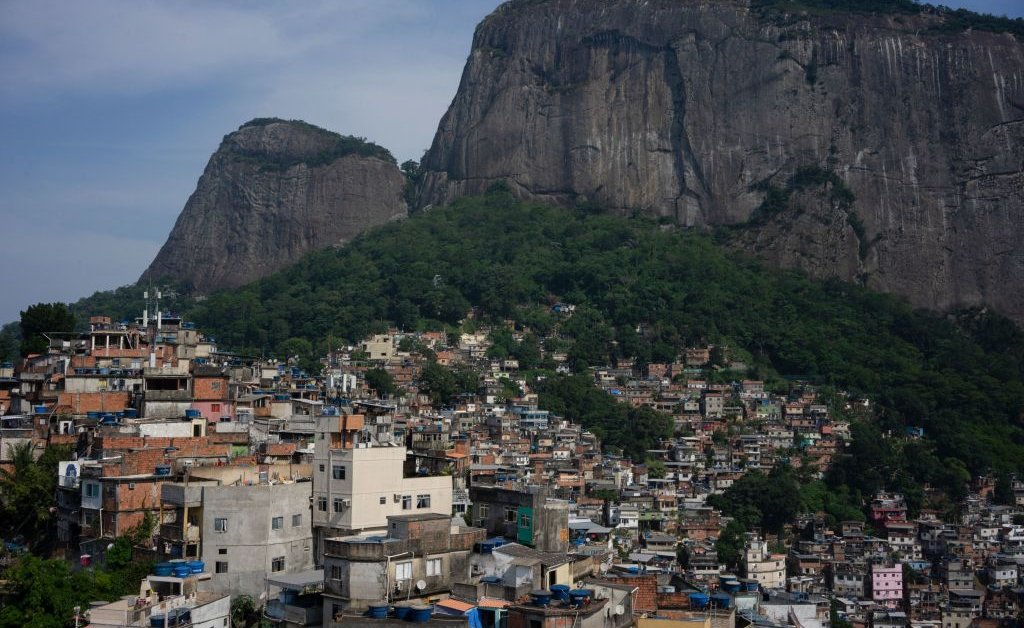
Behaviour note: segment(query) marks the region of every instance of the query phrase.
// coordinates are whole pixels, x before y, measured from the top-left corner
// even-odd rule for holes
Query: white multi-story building
[[[770,554],[768,544],[758,536],[753,534],[748,534],[743,560],[743,567],[747,578],[757,581],[764,588],[784,588],[786,580],[785,554]]]
[[[431,513],[451,515],[453,489],[452,476],[429,476],[405,477],[403,470],[406,458],[406,447],[387,443],[382,444],[368,431],[363,414],[343,414],[339,416],[320,416],[317,421],[313,464],[312,519],[318,557],[322,556],[323,538],[386,531],[388,516]]]

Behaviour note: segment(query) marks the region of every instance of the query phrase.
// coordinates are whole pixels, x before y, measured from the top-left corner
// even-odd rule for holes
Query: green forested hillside
[[[355,340],[390,323],[412,330],[456,325],[474,305],[485,319],[513,319],[543,337],[556,322],[549,306],[559,300],[577,305],[575,314],[560,325],[562,343],[576,369],[634,356],[641,362],[668,361],[684,346],[705,342],[727,344],[764,378],[797,377],[845,389],[873,400],[880,420],[873,430],[902,430],[904,426],[924,426],[930,439],[908,459],[899,452],[870,452],[888,463],[912,466],[903,473],[921,481],[939,481],[947,459],[958,459],[970,472],[1007,472],[1024,462],[1024,436],[1021,414],[1024,403],[1024,336],[1010,321],[982,311],[964,312],[958,320],[914,310],[899,300],[840,282],[812,282],[800,274],[765,269],[757,262],[720,248],[706,235],[662,227],[650,222],[515,202],[507,192],[498,190],[482,198],[465,199],[374,231],[343,248],[315,253],[290,269],[242,289],[213,296],[190,312],[201,326],[215,334],[222,345],[252,350],[276,347],[294,337],[305,338],[321,349],[342,339]],[[889,482],[895,472],[881,471],[864,489]]]

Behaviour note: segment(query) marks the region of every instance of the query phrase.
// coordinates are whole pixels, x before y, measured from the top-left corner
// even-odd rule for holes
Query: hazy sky
[[[0,323],[16,319],[20,310],[38,301],[70,300],[133,282],[155,256],[221,137],[252,117],[273,116],[300,119],[343,133],[364,136],[390,149],[399,160],[421,157],[455,92],[476,23],[497,6],[500,0],[353,0],[315,1],[91,0],[87,2],[44,0],[0,0]],[[1024,15],[1023,0],[948,0],[945,4],[1016,17]]]

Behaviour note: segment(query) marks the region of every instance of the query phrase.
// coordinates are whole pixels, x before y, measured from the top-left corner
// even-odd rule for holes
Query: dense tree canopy
[[[64,303],[41,303],[31,306],[20,313],[20,327],[22,335],[21,350],[22,356],[45,351],[49,344],[45,334],[74,332],[76,324],[76,318]]]

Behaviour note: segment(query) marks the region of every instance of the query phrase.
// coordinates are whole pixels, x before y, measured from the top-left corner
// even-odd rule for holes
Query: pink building
[[[886,567],[874,565],[871,572],[872,599],[881,605],[891,608],[898,607],[903,598],[903,570],[901,564],[894,567]]]

